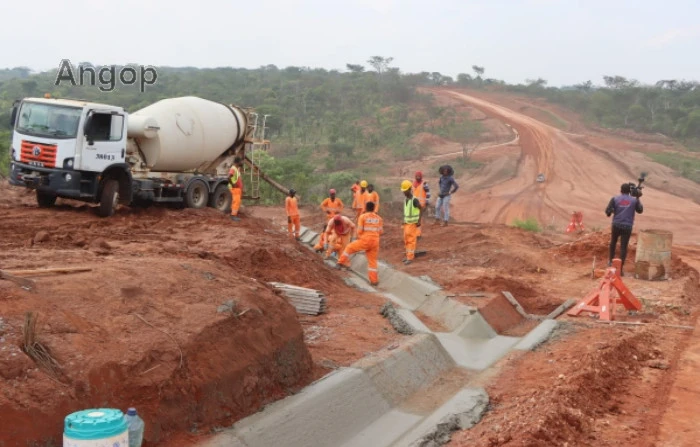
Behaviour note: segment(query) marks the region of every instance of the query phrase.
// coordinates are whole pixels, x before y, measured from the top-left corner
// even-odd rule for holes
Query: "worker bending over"
[[[344,205],[340,198],[336,197],[336,189],[330,189],[328,198],[324,199],[320,206],[321,208],[326,214],[328,218],[332,218],[333,216],[341,214],[341,212],[344,208]]]
[[[348,244],[338,262],[337,268],[342,268],[349,269],[350,265],[350,256],[355,253],[364,251],[366,255],[368,264],[368,276],[371,285],[378,285],[378,266],[377,261],[380,239],[380,237],[383,233],[383,221],[381,217],[374,212],[374,202],[369,202],[365,204],[366,212],[360,215],[357,230],[358,239]]]
[[[328,249],[330,243],[329,238],[326,233],[326,228],[330,225],[332,225],[335,216],[332,216],[324,225],[322,231],[320,232],[318,241],[314,247],[313,247],[316,253],[320,253]]]
[[[238,214],[241,202],[243,185],[241,171],[243,164],[240,159],[236,159],[230,169],[228,179],[228,187],[232,198],[231,207],[231,214],[230,219],[234,221],[240,221]]]
[[[421,207],[423,212],[427,211],[427,207],[431,196],[429,187],[427,183],[423,179],[421,170],[415,173],[415,179],[413,183],[413,196],[419,200]],[[422,226],[417,227],[417,239],[420,239],[422,236]]]
[[[411,264],[415,256],[417,241],[417,231],[421,224],[422,210],[419,199],[414,197],[412,191],[412,183],[408,180],[404,180],[401,185],[401,189],[405,195],[404,208],[404,220],[403,225],[404,241],[406,252],[406,256],[403,260],[405,265]]]
[[[285,200],[285,206],[286,212],[288,219],[288,232],[290,237],[293,237],[298,240],[300,236],[300,215],[299,215],[297,199],[295,196],[296,192],[294,189],[290,189],[288,197]]]
[[[356,227],[352,220],[342,215],[338,215],[329,221],[324,233],[326,236],[327,244],[325,256],[327,260],[334,252],[338,257],[342,254],[350,242],[352,237],[355,233]]]

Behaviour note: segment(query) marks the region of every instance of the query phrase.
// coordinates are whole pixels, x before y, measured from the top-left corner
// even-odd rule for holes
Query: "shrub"
[[[525,220],[516,219],[513,221],[512,226],[522,229],[526,231],[537,232],[541,232],[542,230],[538,222],[535,218],[529,218]]]

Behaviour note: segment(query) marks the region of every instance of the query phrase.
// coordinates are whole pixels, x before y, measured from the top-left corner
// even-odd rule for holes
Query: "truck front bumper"
[[[10,165],[10,176],[9,183],[16,186],[21,186],[62,197],[83,200],[94,198],[96,189],[95,186],[95,178],[87,178],[78,171],[69,170],[40,168],[22,163],[12,161]]]

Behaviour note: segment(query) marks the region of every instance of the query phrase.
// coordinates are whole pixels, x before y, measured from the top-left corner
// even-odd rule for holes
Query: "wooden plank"
[[[87,267],[66,267],[62,268],[56,268],[34,269],[17,270],[5,271],[8,273],[17,276],[38,276],[44,274],[67,273],[72,273],[92,271],[94,269]]]
[[[35,287],[35,282],[32,280],[16,276],[0,269],[0,279],[3,279],[11,281],[29,290],[33,290]]]

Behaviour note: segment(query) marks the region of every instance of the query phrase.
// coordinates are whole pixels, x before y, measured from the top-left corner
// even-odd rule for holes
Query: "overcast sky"
[[[461,72],[470,72],[473,64],[485,67],[485,75],[515,83],[542,76],[551,85],[572,84],[588,80],[601,85],[603,75],[621,75],[649,83],[662,79],[700,80],[700,0],[281,0],[169,0],[5,0],[0,10],[0,67],[26,66],[36,70],[57,70],[61,59],[106,64],[138,63],[143,65],[214,67],[226,66],[252,68],[273,63],[281,68],[293,65],[345,70],[345,63],[365,63],[371,55],[394,57],[392,65],[404,72],[437,71],[454,77]]]

